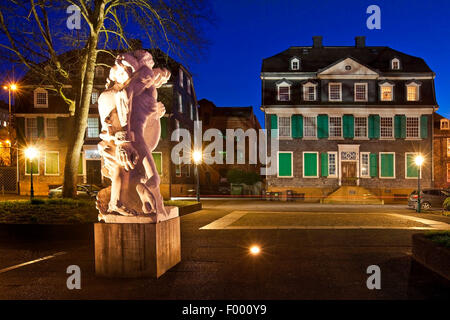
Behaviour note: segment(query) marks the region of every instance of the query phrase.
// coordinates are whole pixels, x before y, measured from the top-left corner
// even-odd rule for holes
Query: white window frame
[[[379,166],[379,178],[382,179],[396,179],[396,159],[395,152],[380,152],[379,155],[379,160],[378,158]],[[381,174],[382,164],[381,159],[381,155],[383,154],[393,154],[393,177],[382,177]]]
[[[309,178],[319,178],[319,153],[316,151],[303,151],[302,156],[302,177],[306,179]],[[316,155],[316,169],[317,175],[315,176],[305,176],[305,153],[315,153]]]
[[[388,83],[389,82],[379,83],[379,91],[380,101],[386,102],[393,101],[394,101],[394,84]],[[391,100],[383,99],[382,91],[382,87],[390,87],[391,89]]]
[[[393,58],[391,61],[391,70],[400,70],[401,66],[400,61],[398,58]],[[394,63],[397,62],[398,64],[398,68],[394,68]]]
[[[407,174],[407,155],[411,154],[413,155],[417,155],[415,156],[419,155],[419,153],[413,152],[405,152],[405,156],[404,160],[405,164],[405,179],[416,179],[417,181],[417,177],[408,177]],[[419,174],[421,180],[422,177],[422,171],[424,170],[419,170]],[[422,167],[423,169],[423,166]]]
[[[311,83],[309,82],[303,85],[303,100],[306,101],[317,101],[317,84]],[[309,97],[309,93],[306,91],[310,88],[313,88],[314,90],[314,99],[312,100],[306,98]]]
[[[360,161],[359,167],[360,173],[359,171],[359,176],[362,178],[370,178],[370,152],[360,152],[360,157],[359,161]],[[367,155],[367,175],[363,175],[362,171],[363,167],[363,155]]]
[[[354,116],[354,135],[353,135],[355,140],[361,140],[368,139],[368,116]],[[358,118],[364,118],[365,120],[365,136],[358,136],[356,135],[357,123],[356,119]],[[360,127],[359,125],[358,127]]]
[[[277,101],[281,101],[283,102],[287,101],[291,101],[291,85],[285,82],[281,82],[283,83],[277,84]],[[280,100],[280,88],[283,87],[287,87],[288,89],[288,99],[286,100]]]
[[[317,137],[317,115],[311,116],[305,115],[307,116],[303,116],[303,138],[306,139],[316,139]],[[315,119],[314,128],[314,136],[310,136],[305,134],[306,132],[306,118],[313,118]]]
[[[420,117],[406,117],[406,139],[420,139]],[[411,118],[417,119],[417,135],[415,136],[408,136],[408,119],[413,119]]]
[[[300,70],[300,59],[296,57],[295,57],[291,59],[290,64],[290,69],[294,71],[296,70]],[[297,68],[294,68],[294,63],[297,63]]]
[[[332,82],[328,83],[328,101],[333,102],[341,102],[342,100],[342,83],[338,82]],[[339,99],[331,99],[331,92],[330,87],[333,85],[339,85],[339,89],[340,95]]]
[[[394,122],[394,117],[392,116],[384,116],[380,115],[380,135],[379,135],[381,140],[390,140],[394,139],[394,133],[395,129]],[[381,133],[382,133],[382,118],[391,118],[391,133],[392,133],[390,137],[383,137]]]
[[[50,139],[58,139],[58,125],[57,118],[51,117],[45,117],[44,120],[45,134],[45,138]],[[48,132],[48,120],[50,119],[55,120],[56,122],[56,135],[54,136],[50,136]]]
[[[37,124],[37,117],[25,117],[25,137],[29,139],[37,139],[39,138],[39,134]],[[37,136],[33,137],[28,134],[28,120],[30,119],[35,119],[36,121],[36,135]]]
[[[49,100],[48,92],[46,89],[42,88],[38,88],[34,90],[34,107],[37,108],[48,108],[48,98]],[[38,104],[37,99],[37,95],[42,93],[45,93],[46,97],[46,103],[44,104]]]
[[[343,121],[342,116],[330,115],[328,117],[328,138],[331,139],[342,139],[343,137]],[[331,118],[340,118],[340,136],[332,136],[331,133]]]
[[[95,89],[93,89],[91,95],[91,105],[93,105],[97,103],[99,96],[99,91]],[[97,94],[97,96],[94,102],[94,94]]]
[[[189,78],[186,79],[187,81],[186,89],[188,94],[190,95],[191,93],[191,79]]]
[[[86,129],[86,139],[99,139],[99,135],[101,131],[101,125],[100,127],[99,119],[97,117],[91,116],[92,117],[88,117]],[[98,135],[95,137],[90,137],[88,133],[89,131],[89,119],[96,119],[97,121]]]
[[[354,83],[354,101],[357,102],[367,102],[368,100],[368,83],[364,83],[358,82],[360,83]],[[356,91],[356,87],[358,86],[364,86],[365,88],[365,95],[364,99],[357,99]]]
[[[292,117],[290,114],[289,116],[283,115],[279,115],[277,116],[278,126],[278,138],[283,139],[287,139],[292,138],[292,127],[291,129],[292,123]],[[289,120],[289,135],[281,135],[281,118],[288,118]],[[285,127],[287,126],[282,126]]]
[[[36,174],[34,173],[33,172],[33,176],[40,175],[40,155],[38,155],[36,159],[37,161],[37,166],[38,172]],[[25,154],[23,155],[25,160],[24,163],[25,161],[24,167],[25,165],[25,176],[30,176],[31,174],[31,169],[29,174],[28,172],[27,174],[27,160],[28,160],[25,156]],[[31,164],[31,161],[30,162]]]
[[[59,176],[60,174],[60,167],[59,163],[60,157],[59,151],[45,151],[44,158],[44,175],[47,176]],[[58,155],[58,162],[57,160],[58,166],[58,173],[56,174],[49,174],[45,171],[47,171],[47,154],[49,153],[57,153]]]
[[[447,157],[450,157],[450,138],[447,138]]]
[[[179,85],[182,89],[184,86],[184,78],[183,80],[184,76],[183,71],[180,67],[179,72]]]
[[[192,101],[189,106],[190,106],[190,119],[193,120],[194,120],[194,111]]]
[[[294,177],[293,166],[294,159],[293,158],[293,152],[291,151],[278,151],[277,154],[277,177],[280,178],[292,178]],[[291,154],[291,176],[280,176],[279,173],[279,162],[280,164],[279,158],[279,154],[281,153],[287,153]]]
[[[183,101],[181,93],[178,93],[178,111],[181,115],[183,112]]]
[[[420,87],[421,85],[415,82],[411,82],[411,83],[406,84],[406,100],[409,102],[415,102],[420,101]],[[409,100],[408,93],[408,88],[410,87],[415,87],[416,89],[416,99],[414,100]]]
[[[338,158],[338,152],[332,151],[334,152],[327,152],[328,166],[328,174],[327,178],[338,178],[338,161],[337,156]],[[335,174],[331,175],[330,174],[330,155],[334,155],[335,157]]]
[[[450,126],[449,121],[448,119],[441,119],[440,122],[440,130],[450,130]],[[443,127],[443,123],[446,123],[446,128]]]

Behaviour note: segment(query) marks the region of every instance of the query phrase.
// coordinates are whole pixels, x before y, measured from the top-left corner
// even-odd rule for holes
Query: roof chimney
[[[313,48],[321,48],[323,47],[322,42],[322,38],[324,37],[320,36],[313,36]]]
[[[358,48],[364,48],[365,46],[365,36],[356,36],[355,39],[355,47]]]

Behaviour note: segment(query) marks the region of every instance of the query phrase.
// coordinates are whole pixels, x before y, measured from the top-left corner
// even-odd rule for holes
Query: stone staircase
[[[326,204],[383,204],[383,200],[379,199],[376,195],[372,193],[367,189],[363,187],[357,186],[341,186],[335,191],[327,196],[322,202]]]

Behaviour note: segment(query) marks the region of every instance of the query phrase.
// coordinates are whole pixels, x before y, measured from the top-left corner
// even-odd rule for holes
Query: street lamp
[[[30,198],[31,200],[34,196],[33,181],[33,159],[37,157],[39,153],[37,149],[33,147],[27,147],[29,148],[25,149],[25,157],[30,160],[30,164],[31,168],[30,173]]]
[[[13,83],[9,83],[11,84],[5,85],[2,87],[6,90],[8,90],[9,104],[9,115],[8,122],[9,120],[8,127],[8,132],[10,139],[11,129],[11,114],[12,116],[11,109],[11,92],[13,92],[17,91],[18,87],[17,84]]]
[[[200,150],[197,150],[193,151],[192,157],[194,161],[195,165],[196,183],[196,190],[197,202],[200,202],[199,180],[199,176],[198,165],[201,163],[202,159],[202,153]]]
[[[421,168],[424,161],[424,158],[420,154],[416,156],[415,161],[415,162],[418,167],[418,191],[417,210],[416,208],[417,213],[420,213],[421,211],[420,192],[421,194],[420,188],[420,184]]]

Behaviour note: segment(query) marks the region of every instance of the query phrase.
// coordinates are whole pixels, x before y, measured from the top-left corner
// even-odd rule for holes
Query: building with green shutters
[[[279,140],[277,174],[266,177],[268,191],[285,193],[289,190],[315,200],[325,197],[343,186],[354,186],[366,189],[370,192],[385,199],[402,199],[417,187],[418,169],[414,161],[416,155],[420,153],[425,159],[421,174],[422,187],[431,187],[433,183],[433,133],[432,126],[434,113],[438,108],[435,96],[434,83],[435,75],[422,58],[414,57],[387,47],[365,46],[365,37],[356,37],[354,46],[323,46],[321,37],[313,37],[313,45],[293,47],[263,60],[261,73],[262,87],[262,105],[267,129],[276,129],[274,137]]]
[[[20,93],[16,98],[14,113],[17,140],[19,145],[18,175],[20,194],[30,194],[30,174],[32,169],[35,194],[40,195],[46,195],[50,188],[62,185],[67,145],[67,139],[71,133],[68,120],[69,116],[69,107],[55,91],[40,79],[28,72],[19,83]],[[164,197],[180,195],[186,195],[188,191],[195,189],[195,181],[193,171],[188,164],[176,166],[171,162],[171,149],[175,143],[170,140],[172,131],[177,128],[185,128],[193,132],[194,122],[197,117],[197,102],[191,74],[185,67],[159,50],[150,50],[156,63],[154,67],[164,67],[171,71],[171,77],[168,83],[158,89],[159,99],[165,105],[166,113],[161,120],[161,139],[153,154],[161,179],[161,191]],[[79,183],[102,185],[110,183],[108,179],[103,179],[101,171],[103,164],[96,145],[100,142],[99,135],[101,127],[99,119],[97,99],[104,89],[109,70],[105,65],[113,65],[115,56],[100,52],[97,60],[99,64],[95,69],[94,88],[92,94],[86,132],[79,163]],[[62,64],[71,72],[79,72],[76,62],[76,52],[72,51],[64,54],[59,57]],[[25,159],[23,150],[30,145],[37,146],[40,156],[31,163]],[[62,90],[71,99],[74,95],[71,85],[67,83]]]

